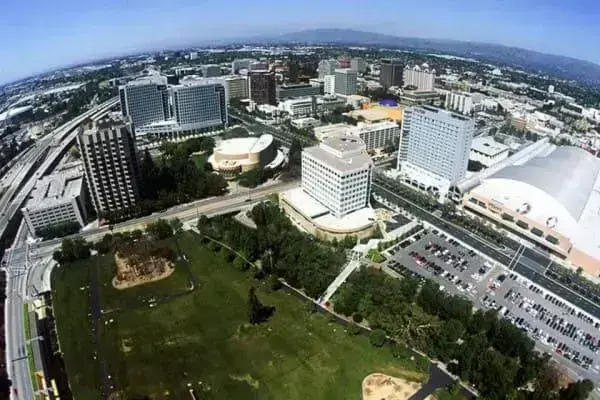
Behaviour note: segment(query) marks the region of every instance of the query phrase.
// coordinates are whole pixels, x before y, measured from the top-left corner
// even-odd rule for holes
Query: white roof
[[[42,178],[38,181],[27,202],[24,208],[31,210],[45,209],[51,207],[71,201],[81,194],[83,182],[83,168],[81,163],[63,171],[57,172]]]
[[[497,142],[491,137],[475,137],[472,141],[471,149],[491,157],[495,156],[503,152],[508,151],[509,147],[501,143]]]
[[[503,207],[517,211],[528,207],[529,211],[523,215],[543,226],[555,224],[553,229],[571,240],[575,247],[600,260],[600,160],[582,149],[563,146],[556,148],[548,154],[533,158],[522,164],[507,167],[485,179],[481,185],[475,188],[470,192],[495,201]]]
[[[260,152],[269,146],[273,141],[273,136],[269,134],[266,134],[259,137],[235,138],[221,141],[213,151],[226,155],[241,155]]]

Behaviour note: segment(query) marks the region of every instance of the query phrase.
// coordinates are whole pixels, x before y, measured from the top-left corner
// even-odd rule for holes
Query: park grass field
[[[179,244],[190,260],[189,267],[198,280],[198,287],[194,292],[174,297],[155,306],[141,305],[139,299],[165,295],[168,290],[178,293],[187,287],[187,271],[178,271],[163,281],[119,291],[109,286],[113,266],[108,257],[96,257],[69,267],[56,269],[53,275],[53,297],[60,341],[74,397],[80,399],[99,398],[101,368],[95,359],[90,335],[91,320],[88,315],[90,300],[89,280],[92,266],[97,265],[100,270],[101,302],[105,310],[119,310],[102,315],[100,325],[100,353],[119,398],[182,399],[189,398],[187,385],[192,384],[200,398],[223,399],[360,399],[362,379],[370,373],[379,372],[418,381],[425,379],[426,362],[421,359],[395,359],[388,348],[373,348],[366,337],[349,335],[343,327],[321,314],[309,312],[306,304],[284,291],[273,292],[261,283],[253,280],[251,273],[238,271],[202,244],[197,236],[186,232],[179,236]],[[270,321],[257,326],[247,326],[247,294],[251,284],[256,284],[258,297],[263,304],[277,307]],[[134,295],[124,293],[130,290],[136,290]]]

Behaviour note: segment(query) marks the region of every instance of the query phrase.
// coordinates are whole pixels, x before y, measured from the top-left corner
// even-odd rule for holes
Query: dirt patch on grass
[[[115,288],[121,290],[140,285],[158,281],[167,278],[174,272],[175,268],[174,261],[156,254],[142,253],[130,253],[126,255],[116,252],[115,254],[116,272],[116,276],[112,279],[112,283]]]
[[[247,383],[250,386],[255,389],[258,389],[260,385],[259,381],[255,380],[257,379],[252,378],[250,374],[246,374],[244,375],[230,375],[230,378],[236,381],[243,382]]]
[[[367,376],[362,383],[362,400],[407,400],[421,388],[421,384],[390,376],[380,373],[375,373]]]

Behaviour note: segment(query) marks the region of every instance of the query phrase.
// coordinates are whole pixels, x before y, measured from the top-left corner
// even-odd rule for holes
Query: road
[[[13,391],[11,395],[13,399],[28,400],[33,398],[31,381],[27,363],[27,359],[19,359],[25,347],[25,339],[23,329],[23,306],[26,300],[36,296],[41,292],[49,289],[50,272],[54,263],[49,260],[52,254],[60,245],[61,240],[53,240],[30,245],[24,245],[7,251],[4,258],[8,270],[7,293],[7,300],[5,309],[7,358],[9,367],[9,375],[17,392]],[[265,200],[269,195],[298,186],[298,181],[274,183],[245,192],[202,200],[192,203],[172,208],[163,212],[114,225],[112,232],[117,232],[144,228],[146,224],[160,218],[169,219],[178,217],[184,222],[194,219],[201,215],[213,216],[239,210],[259,201]],[[81,233],[77,235],[91,241],[97,240],[110,231],[107,226]]]
[[[38,141],[20,157],[13,169],[2,182],[6,189],[0,198],[0,208],[2,212],[0,219],[0,236],[4,236],[5,232],[14,216],[19,210],[40,177],[49,171],[59,157],[74,140],[77,134],[77,127],[86,119],[106,112],[119,102],[116,97],[82,114]],[[25,300],[28,262],[27,255],[27,248],[6,257],[7,278],[5,312],[5,330],[7,371],[12,384],[11,398],[27,400],[33,399],[32,384],[25,352],[25,341],[23,319],[23,310]]]
[[[5,230],[17,211],[19,210],[41,176],[47,173],[58,158],[75,139],[78,132],[76,128],[88,117],[107,111],[118,103],[118,96],[98,106],[79,116],[57,129],[52,133],[39,140],[32,149],[27,152],[23,160],[17,163],[18,172],[12,175],[12,179],[9,186],[0,199],[0,209],[2,213],[0,217],[0,237],[4,235]],[[41,161],[41,165],[37,166]]]

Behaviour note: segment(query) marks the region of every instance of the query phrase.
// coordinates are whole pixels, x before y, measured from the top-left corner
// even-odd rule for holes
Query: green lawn
[[[442,388],[441,389],[437,389],[433,394],[436,400],[467,400],[463,396],[459,394],[457,395],[452,394],[448,389]]]
[[[104,356],[115,387],[123,392],[125,399],[148,395],[152,399],[188,399],[186,385],[190,383],[207,391],[198,391],[199,398],[224,399],[359,399],[362,380],[367,374],[378,371],[415,380],[423,380],[423,360],[394,359],[388,349],[373,349],[366,337],[349,335],[343,328],[322,315],[308,313],[306,304],[283,291],[274,293],[253,280],[250,272],[240,272],[202,245],[197,237],[187,233],[180,236],[180,243],[190,260],[190,267],[200,283],[195,292],[177,297],[154,307],[140,306],[140,297],[164,295],[169,288],[177,292],[188,283],[186,271],[178,271],[164,281],[139,287],[134,295],[112,289],[108,283],[113,266],[108,258],[92,259],[65,269],[56,269],[53,275],[54,304],[60,340],[75,399],[98,398],[99,369],[93,357],[89,333],[89,289],[85,288],[89,281],[90,268],[97,265],[101,271],[102,307],[115,306],[120,309],[102,317],[100,354]],[[258,284],[258,296],[264,304],[277,307],[274,316],[263,325],[247,327],[246,320],[248,287],[253,283]],[[123,310],[129,301],[136,308]]]

